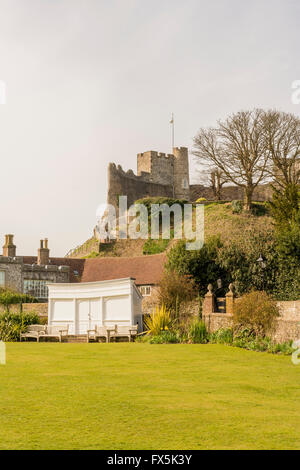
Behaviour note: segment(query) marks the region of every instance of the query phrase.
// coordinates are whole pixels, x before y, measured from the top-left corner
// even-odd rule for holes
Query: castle
[[[146,197],[167,197],[195,202],[199,198],[204,198],[208,200],[214,200],[215,196],[211,187],[206,186],[199,184],[190,185],[188,148],[184,147],[175,147],[172,154],[161,153],[154,151],[146,151],[137,155],[137,176],[132,170],[124,171],[121,166],[111,162],[108,167],[108,188],[107,203],[112,205],[118,208],[118,197],[122,195],[127,195],[128,208],[137,200]],[[235,199],[244,199],[243,188],[231,185],[227,185],[222,188],[221,193],[221,199],[231,201]],[[263,201],[267,200],[272,196],[269,184],[263,184],[254,189],[254,200],[259,201]]]
[[[137,154],[137,175],[134,174],[132,170],[124,171],[120,165],[116,166],[114,163],[110,163],[108,169],[108,192],[107,203],[118,206],[118,197],[122,195],[127,195],[128,206],[132,205],[136,200],[145,197],[154,197],[163,196],[172,198],[190,200],[189,164],[188,155],[188,149],[185,147],[175,147],[172,154],[159,153],[155,151],[148,151]]]

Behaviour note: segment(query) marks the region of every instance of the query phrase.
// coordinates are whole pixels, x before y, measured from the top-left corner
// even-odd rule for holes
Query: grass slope
[[[235,240],[245,244],[246,239],[251,237],[254,232],[257,234],[259,232],[265,233],[272,230],[272,221],[271,217],[267,215],[264,203],[255,203],[258,212],[263,214],[259,216],[246,213],[234,214],[230,203],[220,204],[212,203],[205,206],[205,239],[213,235],[220,235],[220,237],[225,243]],[[146,241],[141,239],[133,240],[129,239],[123,240],[119,240],[114,243],[102,246],[99,254],[96,249],[99,244],[94,237],[80,247],[77,252],[72,254],[72,257],[86,258],[91,257],[93,258],[98,256],[105,257],[109,256],[126,257],[141,256],[144,254],[151,254],[164,251],[170,248],[174,242],[174,240],[169,243],[160,242],[162,240]]]
[[[220,345],[195,345],[101,344],[9,343],[7,347],[7,364],[0,366],[0,414],[1,418],[0,439],[0,449],[236,449],[298,449],[300,445],[300,366],[293,365],[290,358],[261,353],[256,353]]]

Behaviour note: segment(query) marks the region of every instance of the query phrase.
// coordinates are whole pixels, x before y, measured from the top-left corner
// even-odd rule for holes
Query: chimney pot
[[[6,234],[5,237],[5,243],[3,247],[3,256],[10,257],[15,257],[16,255],[16,247],[13,242],[14,235],[12,234]]]
[[[40,247],[38,250],[38,255],[37,264],[45,266],[49,264],[49,253],[50,251],[48,247],[48,239],[44,239],[46,240],[40,240]],[[44,243],[45,241],[45,245]]]

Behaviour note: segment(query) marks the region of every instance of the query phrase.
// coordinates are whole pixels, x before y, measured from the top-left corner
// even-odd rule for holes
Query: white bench
[[[37,342],[39,342],[39,340],[46,332],[46,325],[29,325],[27,328],[25,333],[21,333],[20,336],[20,342],[24,339],[28,338],[35,339],[36,339]]]
[[[92,339],[95,341],[99,341],[100,338],[104,338],[108,344],[112,338],[117,338],[126,337],[131,341],[133,337],[137,336],[138,329],[138,325],[130,326],[123,326],[115,325],[114,327],[110,327],[100,326],[96,325],[94,329],[87,331],[87,343]]]
[[[110,338],[121,338],[123,337],[128,338],[129,342],[137,335],[138,331],[138,325],[134,325],[126,326],[115,325],[115,329],[111,332]]]
[[[87,331],[87,342],[88,342],[92,339],[95,341],[99,341],[100,338],[105,338],[106,342],[109,343],[110,341],[111,334],[115,329],[116,328],[112,328],[103,326],[95,325],[95,328]]]
[[[58,326],[46,325],[46,328],[45,333],[44,333],[39,337],[42,338],[56,338],[60,341],[58,342],[62,342],[62,338],[63,336],[67,336],[68,334],[69,325],[62,325]]]

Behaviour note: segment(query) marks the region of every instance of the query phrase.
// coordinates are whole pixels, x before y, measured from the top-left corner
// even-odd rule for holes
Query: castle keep
[[[124,171],[120,165],[116,166],[114,163],[110,163],[108,169],[108,192],[107,203],[111,204],[117,207],[118,203],[118,197],[122,195],[126,195],[128,199],[128,207],[138,199],[145,197],[156,197],[161,196],[189,200],[190,196],[189,171],[188,149],[184,147],[175,147],[172,154],[159,153],[155,151],[149,151],[137,154],[137,175],[134,174],[132,170]]]

